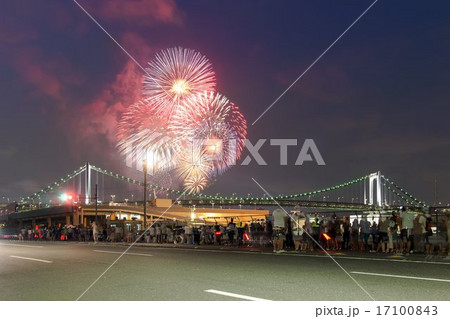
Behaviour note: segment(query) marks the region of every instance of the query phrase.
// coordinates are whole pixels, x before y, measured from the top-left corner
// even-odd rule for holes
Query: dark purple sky
[[[239,105],[249,124],[248,137],[254,142],[260,138],[314,139],[327,166],[306,163],[302,166],[293,165],[301,147],[289,148],[288,166],[279,166],[279,149],[266,144],[261,151],[269,166],[236,166],[219,178],[206,192],[228,194],[263,194],[250,178],[255,178],[271,193],[296,193],[334,185],[378,170],[421,199],[432,203],[434,195],[434,177],[438,176],[438,200],[450,203],[450,133],[448,100],[450,95],[450,4],[446,1],[379,1],[255,126],[250,124],[374,1],[341,0],[277,1],[96,1],[78,0],[143,66],[161,49],[177,46],[195,49],[208,57],[216,73],[218,90]],[[140,96],[142,72],[118,46],[71,1],[6,0],[0,2],[0,119],[0,197],[16,198],[37,191],[89,161],[99,166],[128,176],[133,174],[115,148],[116,123],[123,111]]]

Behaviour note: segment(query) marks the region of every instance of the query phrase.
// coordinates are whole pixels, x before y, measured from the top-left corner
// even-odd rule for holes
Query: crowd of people
[[[68,225],[57,224],[50,227],[39,225],[32,227],[30,226],[22,227],[18,235],[19,240],[51,241],[97,241],[99,237],[104,234],[99,234],[98,227],[93,225],[90,227],[84,227]]]
[[[386,253],[406,254],[423,253],[429,258],[436,256],[446,256],[450,247],[450,217],[440,218],[437,222],[423,212],[402,211],[389,214],[368,217],[367,215],[355,216],[351,219],[347,216],[339,218],[334,214],[328,217],[320,217],[316,215],[305,215],[296,211],[288,217],[282,210],[274,212],[274,252],[282,252],[289,241],[293,241],[295,251],[329,250],[347,250]]]
[[[88,227],[57,224],[50,227],[43,226],[25,227],[20,230],[19,240],[79,241],[133,242],[137,240],[149,243],[169,243],[193,245],[216,245],[273,247],[273,252],[280,253],[288,250],[302,252],[321,250],[337,251],[346,250],[369,252],[405,254],[424,253],[429,258],[437,256],[447,256],[450,246],[450,216],[434,219],[422,212],[403,211],[389,214],[338,217],[334,214],[329,216],[321,216],[296,212],[287,214],[282,210],[275,210],[272,215],[264,220],[253,221],[245,223],[238,219],[232,219],[226,224],[198,225],[190,223],[156,222],[144,233],[111,225],[98,225],[93,221]]]

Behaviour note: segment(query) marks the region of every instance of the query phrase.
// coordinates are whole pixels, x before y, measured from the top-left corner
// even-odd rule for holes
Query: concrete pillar
[[[47,217],[47,227],[51,227],[52,225],[50,216],[48,219]]]
[[[79,224],[79,216],[77,215],[80,215],[76,212],[74,212],[72,217],[73,221],[73,225],[76,226],[80,225]]]
[[[66,225],[72,224],[71,223],[71,219],[70,215],[68,216],[66,216]]]

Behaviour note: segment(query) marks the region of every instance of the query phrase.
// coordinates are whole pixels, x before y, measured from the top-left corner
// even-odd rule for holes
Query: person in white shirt
[[[413,230],[414,226],[413,221],[414,221],[415,213],[408,211],[405,210],[400,213],[402,226],[401,234],[401,238],[403,242],[403,248],[406,253],[409,253],[413,251],[411,251],[413,238],[414,238],[414,234]]]
[[[97,243],[98,241],[98,236],[99,232],[98,227],[95,221],[92,223],[92,227],[93,235],[94,243]]]
[[[184,227],[185,235],[185,240],[187,244],[192,244],[193,242],[193,230],[191,226],[187,225]]]
[[[156,240],[156,231],[155,226],[151,226],[149,230],[150,238],[150,242],[154,243]]]

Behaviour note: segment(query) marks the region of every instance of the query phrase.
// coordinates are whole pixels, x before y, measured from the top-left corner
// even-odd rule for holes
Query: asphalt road
[[[450,262],[428,262],[362,255],[335,256],[335,261],[325,255],[299,254],[279,254],[255,252],[151,247],[133,247],[120,258],[127,246],[76,243],[20,242],[0,241],[0,300],[211,300],[251,300],[255,299],[276,300],[373,300],[433,300],[450,300]]]

